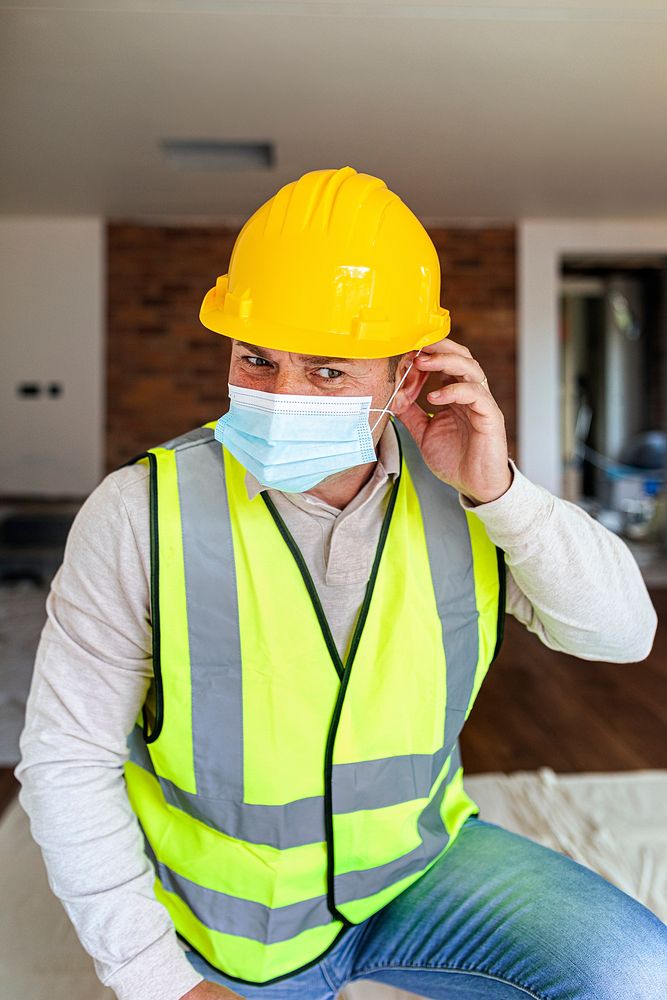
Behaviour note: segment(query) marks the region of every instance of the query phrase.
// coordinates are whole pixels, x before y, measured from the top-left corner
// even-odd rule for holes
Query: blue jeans
[[[596,873],[567,856],[477,817],[469,816],[449,850],[424,875],[363,923],[352,926],[318,964],[273,984],[248,986],[222,976],[193,952],[185,952],[192,965],[208,979],[224,985],[249,1000],[264,997],[280,1000],[331,1000],[352,980],[371,979],[427,997],[445,1000],[519,1000],[520,996],[549,1000],[667,1000],[667,926],[646,907]]]

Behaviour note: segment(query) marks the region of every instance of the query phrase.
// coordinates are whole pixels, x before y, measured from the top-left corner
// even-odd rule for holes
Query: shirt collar
[[[388,479],[395,479],[400,470],[400,453],[397,433],[390,418],[380,438],[376,449],[377,461],[370,480],[362,489],[370,486],[371,482],[378,485]],[[301,498],[307,507],[321,506],[330,511],[338,513],[339,509],[307,493],[298,494],[275,491],[282,493],[294,502]],[[260,492],[273,489],[260,483],[250,471],[246,469],[245,476],[245,484],[249,499],[253,500]]]

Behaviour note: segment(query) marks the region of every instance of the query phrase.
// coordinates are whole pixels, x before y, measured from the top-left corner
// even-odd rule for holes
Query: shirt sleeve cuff
[[[114,991],[119,1000],[178,1000],[204,980],[203,976],[191,965],[172,930],[110,975],[103,976],[103,969],[96,964],[96,971],[102,982]]]
[[[555,498],[548,490],[532,482],[522,474],[512,459],[508,460],[513,473],[513,481],[506,492],[494,500],[484,503],[476,504],[469,498],[459,492],[459,502],[464,509],[472,512],[483,522],[492,541],[503,549],[511,548],[513,543],[526,541],[527,537],[539,530],[549,516],[552,509]]]

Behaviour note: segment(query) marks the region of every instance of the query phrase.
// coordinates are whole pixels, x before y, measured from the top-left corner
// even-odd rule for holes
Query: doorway
[[[562,496],[586,508],[591,514],[630,543],[644,564],[656,561],[665,531],[665,498],[664,489],[667,440],[665,416],[667,308],[667,255],[635,255],[565,254],[560,261],[559,302],[559,327]]]

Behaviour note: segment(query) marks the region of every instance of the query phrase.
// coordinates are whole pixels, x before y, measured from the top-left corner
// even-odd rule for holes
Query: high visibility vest
[[[154,892],[169,912],[179,937],[223,974],[242,983],[263,984],[283,979],[322,959],[351,925],[364,921],[422,876],[450,847],[467,817],[480,811],[463,787],[458,736],[502,640],[505,597],[505,556],[488,537],[480,520],[460,506],[457,492],[431,474],[403,423],[392,417],[401,450],[401,469],[392,486],[366,591],[344,659],[340,657],[303,556],[267,493],[248,500],[243,467],[213,436],[213,421],[135,457],[150,466],[151,603],[154,675],[149,694],[128,738],[129,758],[123,766],[128,795],[156,873]]]

